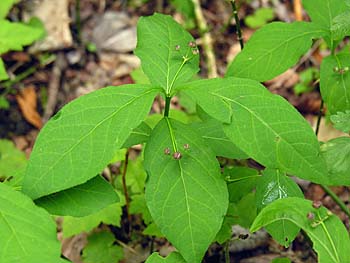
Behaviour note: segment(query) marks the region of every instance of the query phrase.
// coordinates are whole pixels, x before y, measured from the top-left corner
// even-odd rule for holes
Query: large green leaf
[[[63,222],[62,226],[63,230],[63,237],[69,237],[78,234],[82,232],[89,232],[99,225],[101,223],[108,224],[120,227],[120,221],[122,213],[122,204],[118,203],[115,203],[101,210],[96,213],[83,217],[77,217],[65,216]]]
[[[350,246],[349,236],[345,227],[337,216],[332,214],[326,209],[324,207],[318,208],[314,208],[311,201],[295,197],[288,197],[290,198],[281,199],[274,202],[263,209],[254,222],[251,228],[252,233],[256,231],[260,228],[269,224],[283,220],[287,220],[304,230],[313,242],[313,247],[318,255],[318,263],[343,263],[347,262],[349,258],[348,254]]]
[[[34,201],[36,204],[46,209],[52,215],[70,216],[79,217],[86,216],[94,213],[110,205],[119,201],[119,197],[110,184],[100,176],[94,178],[81,185],[40,198]]]
[[[9,77],[6,71],[4,63],[2,59],[0,57],[0,81],[8,79]]]
[[[113,244],[115,240],[113,233],[104,231],[95,233],[88,237],[88,243],[83,250],[82,258],[84,263],[117,263],[124,258],[124,255],[122,247]]]
[[[172,252],[165,258],[161,257],[158,253],[154,253],[150,256],[148,258],[145,263],[186,263],[186,262],[178,252]]]
[[[275,22],[266,25],[254,33],[247,43],[242,51],[240,52],[229,66],[227,70],[226,76],[242,77],[262,81],[269,80],[282,73],[295,64],[304,53],[306,53],[312,44],[312,39],[321,37],[323,31],[314,26],[312,23],[302,22],[297,22],[289,24],[280,22]]]
[[[201,137],[190,126],[165,117],[154,129],[146,146],[144,165],[149,177],[146,185],[145,198],[151,214],[159,229],[178,250],[187,262],[196,263],[200,262],[206,250],[220,228],[228,205],[228,196],[226,184],[220,174],[220,168],[214,154]],[[182,156],[176,156],[177,152]]]
[[[143,85],[126,85],[119,87],[110,87],[99,90],[81,97],[68,104],[57,113],[45,126],[40,132],[32,152],[23,184],[23,191],[34,199],[79,185],[96,176],[109,162],[113,157],[115,153],[124,143],[129,136],[132,130],[138,126],[148,113],[154,98],[159,90]]]
[[[20,0],[1,0],[0,7],[0,19],[5,18],[7,15],[12,6]]]
[[[43,34],[43,28],[37,28],[33,27],[20,23],[13,23],[6,20],[0,20],[0,54],[5,53],[10,50],[15,50],[17,51],[22,50],[23,46],[28,45],[39,39]]]
[[[325,159],[327,163],[328,172],[331,179],[331,185],[350,185],[350,137],[340,137],[331,140],[321,145],[321,152]]]
[[[333,33],[331,29],[333,20],[335,17],[342,13],[349,8],[346,4],[344,0],[324,0],[320,1],[314,0],[303,0],[303,5],[307,12],[311,18],[312,22],[321,29],[323,29],[328,34],[324,37],[330,47],[333,48],[332,42],[334,39]]]
[[[304,197],[302,192],[298,185],[284,173],[274,169],[265,169],[262,176],[257,184],[256,191],[256,200],[258,209],[260,210],[268,205],[273,202],[277,200],[289,197],[297,197],[302,198]],[[282,220],[269,224],[271,225],[266,226],[266,230],[272,235],[275,240],[286,247],[288,247],[294,239],[300,230],[300,228],[295,225],[287,220]]]
[[[185,82],[191,78],[199,69],[199,56],[196,52],[198,47],[190,47],[189,43],[194,43],[193,37],[169,16],[158,14],[154,14],[153,16],[140,18],[138,23],[137,30],[138,41],[135,53],[141,60],[143,70],[153,84],[161,87],[165,90],[166,94],[170,94],[177,85]]]
[[[321,66],[320,73],[320,81],[321,95],[327,106],[327,108],[330,114],[335,114],[339,111],[343,112],[350,109],[350,53],[343,53],[336,55],[331,55],[323,59]]]
[[[342,13],[334,18],[332,24],[331,29],[332,35],[335,40],[340,40],[344,38],[345,36],[349,36],[350,34],[350,11],[345,11],[347,12]]]
[[[43,209],[35,206],[31,199],[21,193],[14,190],[0,182],[0,262],[13,263],[61,262],[64,262],[60,258],[60,244],[57,239],[56,232],[56,225],[49,214]]]
[[[337,114],[331,116],[330,118],[333,123],[335,128],[342,131],[346,133],[350,133],[350,110],[346,110],[345,112],[337,112]]]
[[[210,120],[206,120],[202,122],[195,122],[190,125],[194,128],[202,137],[211,148],[214,152],[216,156],[218,156],[235,159],[246,159],[249,157],[245,153],[234,144],[231,140],[227,138],[226,134],[224,132],[222,123],[215,119],[211,118]]]
[[[188,83],[186,92],[192,96],[203,109],[214,118],[217,118],[216,113],[223,109],[227,110],[227,104],[231,109],[233,115],[226,117],[233,120],[232,122],[224,125],[224,130],[228,138],[248,155],[266,167],[279,169],[286,172],[307,180],[320,183],[329,184],[329,178],[327,177],[325,161],[320,155],[320,150],[318,141],[308,122],[285,100],[281,97],[270,93],[258,82],[244,79],[230,78],[223,79],[214,79],[198,81]]]

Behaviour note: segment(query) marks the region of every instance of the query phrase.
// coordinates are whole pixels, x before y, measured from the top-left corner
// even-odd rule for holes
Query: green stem
[[[245,48],[244,47],[244,44],[242,35],[242,31],[240,25],[240,21],[238,16],[238,12],[236,4],[236,0],[230,0],[231,6],[232,6],[233,14],[235,19],[236,25],[236,31],[240,45],[241,49]]]
[[[13,85],[20,82],[24,79],[28,77],[30,75],[34,73],[37,69],[37,67],[36,66],[32,66],[23,72],[17,75],[16,76],[13,80],[9,80],[2,83],[1,82],[1,86],[5,88],[5,90],[2,95],[6,95],[11,92],[11,89]]]
[[[166,97],[166,102],[164,112],[164,117],[169,117],[169,113],[170,107],[171,97],[166,96],[168,97]]]
[[[75,11],[75,21],[77,33],[77,40],[80,45],[82,43],[81,38],[81,25],[80,8],[80,0],[76,0]]]
[[[334,200],[345,213],[348,217],[350,217],[350,213],[349,209],[343,201],[327,186],[325,185],[320,185],[325,192]],[[320,108],[319,113],[317,121],[315,133],[317,137],[319,133],[319,131],[321,121],[323,108],[324,104],[323,99],[320,106]]]
[[[122,184],[125,197],[126,209],[127,216],[129,225],[128,234],[130,234],[131,226],[131,216],[129,212],[130,201],[128,192],[126,182],[126,176],[128,164],[129,158],[129,149],[127,149],[125,156],[125,158],[122,175]]]
[[[225,263],[230,263],[230,257],[229,248],[230,240],[228,240],[227,242],[226,240],[225,249]]]
[[[349,218],[350,216],[350,211],[349,209],[343,201],[327,186],[323,185],[321,185],[322,189],[333,199],[346,214]]]

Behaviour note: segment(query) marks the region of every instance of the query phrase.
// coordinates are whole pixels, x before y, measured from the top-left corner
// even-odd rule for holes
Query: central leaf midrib
[[[51,166],[47,168],[46,172],[42,174],[37,178],[36,182],[33,183],[30,188],[31,189],[35,188],[36,185],[40,182],[43,177],[50,173],[53,168],[64,158],[72,151],[86,138],[90,135],[100,126],[113,117],[126,107],[133,103],[141,97],[142,97],[152,92],[154,92],[154,89],[151,89],[139,95],[134,97],[127,103],[120,107],[117,111],[113,112],[109,115],[103,119],[91,129],[84,135],[79,140],[63,153],[61,157],[57,159],[55,163]]]

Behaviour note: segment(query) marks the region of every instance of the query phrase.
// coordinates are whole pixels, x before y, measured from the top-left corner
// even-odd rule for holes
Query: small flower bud
[[[309,212],[307,213],[307,217],[309,220],[313,220],[315,218],[315,214],[311,212]]]
[[[197,49],[193,49],[192,52],[193,55],[198,55],[199,54],[199,50]]]
[[[322,206],[322,202],[320,201],[313,201],[312,206],[317,209],[321,207]]]
[[[196,43],[194,41],[190,41],[188,44],[188,46],[193,48],[196,47]]]
[[[176,51],[179,51],[180,49],[180,45],[176,45],[175,48]]]
[[[183,145],[184,149],[187,150],[190,148],[189,144],[187,143]]]
[[[170,149],[168,147],[164,149],[164,154],[166,155],[170,155]]]
[[[177,160],[178,160],[182,158],[182,156],[180,152],[176,152],[173,154],[173,158]]]

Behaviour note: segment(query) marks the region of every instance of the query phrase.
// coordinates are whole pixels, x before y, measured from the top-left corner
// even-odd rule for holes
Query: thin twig
[[[228,240],[227,242],[226,240],[225,249],[225,263],[230,263],[230,254],[229,250],[230,240]]]
[[[350,217],[350,213],[349,209],[343,201],[327,186],[325,185],[320,185],[325,192],[333,199],[335,203],[337,203],[343,212],[349,217]],[[320,126],[322,115],[323,110],[323,106],[324,104],[322,99],[322,101],[320,107],[319,113],[317,121],[315,133],[317,137],[318,135]]]
[[[76,0],[75,11],[75,19],[77,38],[78,44],[80,44],[82,43],[81,34],[81,25],[80,8],[80,0]]]
[[[122,181],[123,189],[125,197],[126,207],[126,211],[128,219],[129,225],[129,229],[130,231],[131,224],[131,216],[129,212],[129,206],[130,202],[129,195],[127,190],[126,179],[127,168],[129,159],[129,148],[126,152],[125,157],[123,169],[122,176]],[[129,234],[131,232],[129,231],[128,231]]]
[[[213,50],[213,41],[208,29],[206,20],[205,20],[200,4],[199,0],[192,0],[192,1],[194,5],[194,10],[199,30],[199,32],[202,38],[203,50],[204,53],[206,57],[206,59],[208,70],[208,76],[209,78],[213,78],[217,77],[217,69],[215,56]]]
[[[241,50],[244,48],[244,44],[242,35],[242,31],[240,25],[240,21],[238,16],[238,12],[235,0],[230,0],[231,5],[236,24],[236,28],[237,38],[240,44]]]

